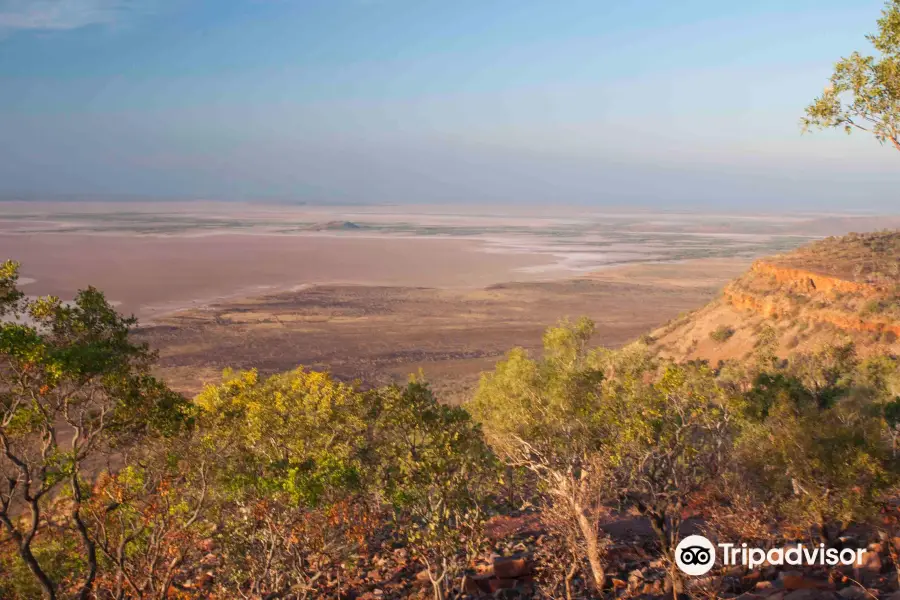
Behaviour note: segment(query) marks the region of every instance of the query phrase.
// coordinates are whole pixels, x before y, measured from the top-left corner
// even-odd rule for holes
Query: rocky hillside
[[[703,358],[714,362],[722,359],[745,358],[764,345],[783,355],[795,350],[813,349],[824,343],[854,342],[863,354],[875,351],[900,352],[900,230],[827,238],[783,255],[778,255],[755,262],[749,271],[725,287],[718,299],[695,312],[683,315],[651,334],[661,354],[680,359]]]

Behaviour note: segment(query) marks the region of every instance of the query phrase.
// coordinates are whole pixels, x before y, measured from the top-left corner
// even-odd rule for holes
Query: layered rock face
[[[873,297],[883,292],[879,287],[873,284],[855,282],[796,268],[786,267],[763,260],[757,260],[752,266],[750,272],[764,277],[769,277],[779,284],[785,284],[799,291],[810,293],[835,293],[857,294],[863,297]]]
[[[781,317],[802,316],[810,321],[830,324],[840,329],[849,331],[877,333],[888,331],[900,336],[900,323],[890,315],[865,317],[846,309],[853,304],[889,298],[889,292],[882,286],[866,283],[859,283],[800,269],[783,267],[761,260],[754,263],[748,275],[728,285],[723,291],[724,300],[739,310],[755,312],[768,319],[777,319]],[[806,310],[800,308],[818,300],[817,305]],[[845,296],[850,296],[852,302],[841,304],[838,300],[846,300]]]
[[[808,245],[790,253],[756,261],[748,272],[726,286],[720,299],[653,332],[654,342],[662,353],[677,359],[705,359],[713,361],[746,357],[758,347],[763,338],[783,356],[797,349],[812,349],[823,344],[853,341],[863,355],[870,350],[900,352],[900,232],[881,232],[870,234],[851,234],[842,238],[831,238]]]

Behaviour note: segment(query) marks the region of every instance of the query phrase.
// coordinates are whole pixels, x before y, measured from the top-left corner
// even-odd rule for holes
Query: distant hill
[[[319,223],[311,226],[309,230],[320,231],[331,231],[354,230],[362,229],[361,225],[348,221],[328,221],[330,222]]]
[[[657,349],[664,355],[680,359],[702,358],[715,362],[721,359],[744,358],[768,340],[781,356],[796,350],[813,349],[825,343],[854,342],[862,354],[878,351],[900,352],[900,230],[826,238],[791,252],[756,261],[748,272],[726,286],[719,298],[701,309],[681,316],[651,334]]]

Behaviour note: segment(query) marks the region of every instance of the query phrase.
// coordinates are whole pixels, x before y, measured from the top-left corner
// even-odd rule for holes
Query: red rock
[[[481,593],[488,594],[492,592],[489,582],[491,575],[467,575],[464,580],[463,584],[463,588],[466,593],[474,595],[477,595]]]
[[[513,579],[533,573],[533,566],[527,559],[519,557],[501,557],[495,559],[493,565],[493,572],[496,577],[502,579]]]
[[[870,550],[863,553],[861,564],[856,567],[861,571],[864,571],[875,574],[880,573],[883,565],[880,555],[876,551]]]
[[[761,579],[762,573],[758,570],[754,570],[741,577],[741,580],[744,586],[749,586]]]
[[[428,571],[424,569],[416,574],[415,579],[420,582],[430,582],[430,577]]]
[[[810,579],[799,575],[791,574],[787,574],[782,577],[782,582],[785,589],[790,591],[797,590],[825,590],[830,588],[829,584],[823,581]]]
[[[517,583],[515,579],[490,578],[487,581],[490,593],[493,593],[503,589],[511,589],[515,588]]]

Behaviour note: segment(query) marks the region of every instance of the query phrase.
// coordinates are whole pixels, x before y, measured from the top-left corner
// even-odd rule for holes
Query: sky
[[[822,91],[835,61],[857,49],[869,51],[864,35],[875,29],[882,0],[632,0],[0,0],[0,196],[115,196],[290,201],[320,203],[563,204],[684,208],[900,210],[900,153],[862,134],[826,132],[801,135],[799,120],[806,105]]]

